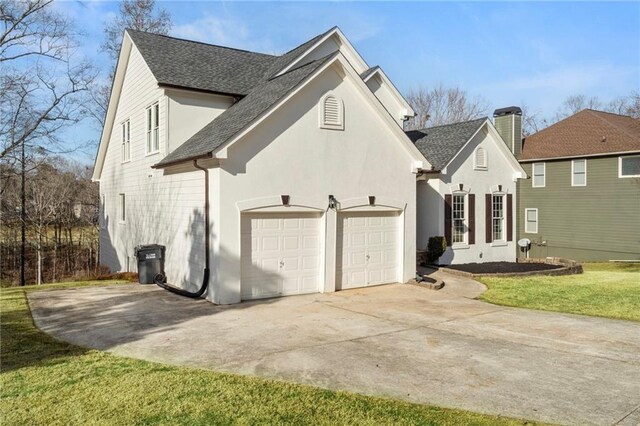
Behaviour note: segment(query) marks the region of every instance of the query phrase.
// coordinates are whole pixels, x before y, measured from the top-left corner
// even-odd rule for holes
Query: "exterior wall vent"
[[[343,130],[344,128],[344,108],[341,100],[332,94],[329,94],[322,98],[320,109],[320,127],[328,129]]]

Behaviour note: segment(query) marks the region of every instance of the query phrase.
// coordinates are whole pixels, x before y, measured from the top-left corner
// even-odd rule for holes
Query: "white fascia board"
[[[401,105],[403,105],[407,112],[405,115],[407,117],[414,117],[416,114],[412,107],[408,103],[382,69],[379,65],[375,70],[364,79],[365,83],[369,80],[375,75],[379,75],[385,85],[390,88],[391,92]]]
[[[371,102],[375,110],[392,131],[398,136],[404,147],[408,152],[414,161],[413,166],[420,165],[427,169],[431,168],[431,165],[390,115],[353,68],[341,52],[334,53],[335,57],[329,60],[306,78],[293,90],[287,95],[264,112],[246,128],[238,133],[217,149],[214,153],[216,158],[226,158],[228,148],[241,139],[255,128],[290,99],[306,87],[307,84],[324,71],[338,62],[344,71],[346,76],[349,76],[361,93],[366,98]]]
[[[133,43],[127,32],[125,31],[112,86],[108,106],[102,131],[91,180],[95,182],[100,180],[109,141],[111,137],[117,107],[121,94],[125,74],[133,45]]]
[[[369,68],[366,62],[359,54],[337,26],[329,32],[323,37],[311,46],[303,53],[291,63],[274,76],[277,77],[292,69],[319,46],[324,42],[335,35],[338,37],[342,45],[346,46],[347,49],[358,67],[361,68],[361,72],[363,72]]]

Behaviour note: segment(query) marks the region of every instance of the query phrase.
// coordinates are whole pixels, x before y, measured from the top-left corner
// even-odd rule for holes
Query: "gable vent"
[[[321,107],[320,127],[332,129],[344,129],[343,114],[343,108],[341,100],[332,95],[329,95],[325,97],[324,96]]]
[[[487,154],[485,149],[481,147],[476,148],[475,157],[475,168],[478,169],[487,169]]]

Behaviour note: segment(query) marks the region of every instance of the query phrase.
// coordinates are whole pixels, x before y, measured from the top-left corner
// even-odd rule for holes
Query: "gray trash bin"
[[[149,245],[140,245],[135,248],[135,255],[137,259],[138,269],[138,278],[140,284],[154,284],[154,278],[159,274],[164,274],[164,264],[165,246],[156,244],[151,244]]]

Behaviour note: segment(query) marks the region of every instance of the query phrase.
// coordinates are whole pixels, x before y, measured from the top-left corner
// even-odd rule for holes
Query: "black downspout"
[[[205,202],[204,206],[205,214],[205,266],[203,274],[203,281],[199,290],[195,292],[192,292],[175,287],[170,285],[165,282],[166,279],[164,275],[160,274],[155,278],[155,283],[162,288],[179,295],[191,298],[198,298],[202,296],[206,290],[208,286],[210,271],[210,243],[209,228],[210,224],[209,217],[209,180],[208,169],[198,165],[197,160],[193,160],[194,167],[205,172]]]

